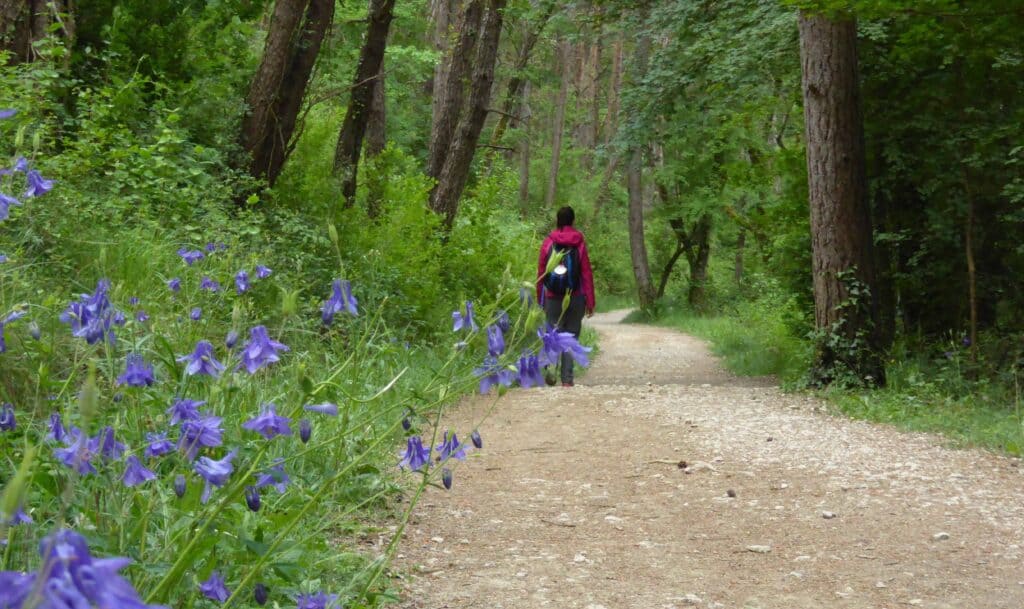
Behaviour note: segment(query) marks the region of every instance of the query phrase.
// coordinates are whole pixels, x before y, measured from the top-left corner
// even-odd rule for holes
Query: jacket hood
[[[571,226],[567,226],[554,230],[549,234],[549,238],[555,243],[562,245],[566,245],[574,247],[578,247],[584,242],[584,238],[583,234]]]

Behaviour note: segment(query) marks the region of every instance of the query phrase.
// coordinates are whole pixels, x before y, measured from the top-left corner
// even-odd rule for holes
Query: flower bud
[[[263,583],[257,583],[254,588],[253,593],[254,599],[258,605],[265,605],[268,599],[268,591],[266,587]]]
[[[404,431],[408,431],[411,429],[412,425],[411,421],[408,416],[407,416],[403,418],[402,422],[402,426]]]
[[[473,445],[478,449],[482,449],[483,445],[482,437],[478,431],[474,430],[471,434],[471,440]]]
[[[228,349],[232,349],[236,346],[239,339],[239,333],[233,329],[229,331],[225,340],[225,343]]]
[[[453,479],[451,470],[448,468],[442,468],[442,482],[446,490],[450,490],[452,486]]]
[[[299,424],[299,434],[301,442],[304,444],[308,442],[311,436],[311,422],[307,419],[302,419]]]
[[[254,512],[258,512],[261,506],[261,499],[259,490],[253,486],[247,486],[245,490],[245,500],[249,509]]]
[[[180,474],[176,476],[174,481],[173,488],[176,495],[179,499],[185,495],[186,489],[186,480],[184,475]]]
[[[34,321],[29,324],[29,333],[31,337],[35,340],[40,340],[41,336],[41,330],[38,324]]]

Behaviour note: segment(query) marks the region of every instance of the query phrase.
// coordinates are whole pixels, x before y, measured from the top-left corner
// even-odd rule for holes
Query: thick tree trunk
[[[386,99],[386,77],[382,66],[381,70],[373,80],[373,88],[367,123],[365,139],[365,149],[367,157],[375,157],[385,150],[387,140]]]
[[[506,0],[487,0],[487,10],[482,23],[480,39],[476,47],[474,66],[467,111],[460,120],[439,175],[437,184],[431,196],[431,206],[434,211],[443,215],[445,227],[450,230],[457,212],[458,203],[469,175],[472,161],[482,128],[487,117],[494,77],[494,72],[503,21]]]
[[[799,20],[807,153],[816,327],[828,337],[819,342],[814,369],[816,381],[828,385],[844,369],[868,384],[884,384],[884,370],[880,353],[871,226],[868,205],[856,45],[856,22],[851,19],[836,19],[803,13]]]
[[[430,11],[433,24],[432,39],[432,44],[441,59],[435,67],[433,77],[429,84],[429,90],[432,100],[432,133],[439,119],[444,100],[444,91],[448,73],[452,33],[458,13],[459,0],[431,0]]]
[[[529,131],[531,112],[529,102],[531,86],[529,81],[525,81],[523,89],[521,116],[524,133],[519,142],[520,165],[519,178],[519,198],[521,213],[524,217],[528,214],[529,206],[530,160],[531,147]]]
[[[465,103],[466,82],[471,72],[477,42],[485,33],[481,31],[481,21],[484,10],[484,0],[468,0],[459,17],[456,27],[458,38],[444,61],[445,67],[435,78],[434,93],[435,111],[432,127],[427,166],[427,175],[440,180],[440,175],[450,153]]]
[[[642,156],[639,147],[634,147],[629,150],[629,158],[627,166],[627,186],[629,203],[628,226],[632,264],[637,287],[639,304],[642,312],[649,313],[653,307],[655,299],[655,293],[648,260],[648,255],[645,241],[643,192],[642,177]]]
[[[271,186],[280,174],[291,148],[291,142],[302,103],[323,39],[333,19],[334,0],[277,0],[269,27],[263,57],[251,84],[247,100],[249,111],[242,124],[242,145],[251,156],[249,171],[254,177],[266,179]]]
[[[688,303],[692,309],[703,312],[706,308],[707,302],[707,270],[710,254],[710,236],[712,224],[710,215],[703,214],[689,234],[689,241],[686,245],[690,276],[689,278]]]
[[[373,94],[380,76],[395,0],[370,0],[367,31],[361,50],[357,66],[349,104],[337,142],[334,161],[334,171],[341,179],[345,207],[350,207],[355,201],[359,160],[372,108]]]
[[[557,197],[557,189],[560,166],[560,157],[565,121],[565,112],[570,82],[573,74],[571,52],[571,45],[567,42],[561,42],[560,47],[562,70],[562,78],[555,104],[555,111],[553,127],[551,161],[545,200],[545,207],[552,208]]]

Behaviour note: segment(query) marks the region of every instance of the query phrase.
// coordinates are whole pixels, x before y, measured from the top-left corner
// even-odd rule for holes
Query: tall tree
[[[555,111],[552,129],[552,143],[551,160],[545,199],[545,205],[550,208],[554,205],[557,195],[557,191],[563,135],[565,124],[565,113],[569,88],[574,72],[572,46],[568,41],[562,41],[559,45],[559,52],[561,59],[561,81],[555,102]]]
[[[251,83],[247,101],[249,111],[243,121],[242,132],[242,146],[251,156],[249,171],[254,177],[266,179],[272,186],[280,174],[291,148],[291,142],[302,103],[324,37],[333,19],[335,4],[334,0],[277,0],[271,19],[261,63]]]
[[[370,0],[367,32],[363,42],[352,88],[350,102],[339,135],[334,158],[334,172],[342,179],[342,191],[346,206],[352,206],[355,198],[359,160],[371,113],[374,91],[379,86],[376,82],[380,77],[395,0]]]
[[[650,270],[644,227],[644,208],[642,174],[642,153],[639,146],[631,146],[627,164],[628,218],[628,228],[632,265],[636,282],[639,305],[642,312],[649,313],[653,307],[656,295]]]
[[[480,38],[473,61],[473,70],[466,111],[461,116],[439,174],[437,184],[431,194],[431,208],[443,216],[446,228],[452,226],[458,207],[458,202],[467,181],[472,161],[482,128],[487,117],[494,77],[494,72],[503,21],[506,0],[487,0],[486,13],[483,17]]]
[[[36,59],[35,43],[41,40],[48,35],[53,24],[59,24],[58,31],[64,38],[69,47],[74,44],[75,34],[75,18],[73,0],[0,0],[0,50],[10,52],[9,63],[24,63]]]
[[[814,369],[818,382],[831,383],[843,369],[870,384],[883,384],[884,380],[877,312],[871,226],[868,207],[862,117],[860,104],[856,23],[853,17],[800,13],[799,28],[806,137],[816,326],[823,336],[818,345]]]

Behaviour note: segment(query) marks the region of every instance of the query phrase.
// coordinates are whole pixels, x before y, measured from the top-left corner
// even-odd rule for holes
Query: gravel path
[[[667,609],[693,606],[708,608],[1024,608],[1024,469],[1019,461],[976,450],[948,450],[940,438],[830,416],[816,399],[783,394],[766,379],[735,378],[722,370],[700,341],[671,330],[619,323],[623,313],[596,315],[591,321],[601,335],[602,355],[576,386],[513,391],[498,401],[473,398],[450,415],[450,424],[464,430],[492,412],[480,426],[486,447],[457,468],[452,492],[428,489],[409,528],[395,569],[404,573],[402,609],[493,608]]]

